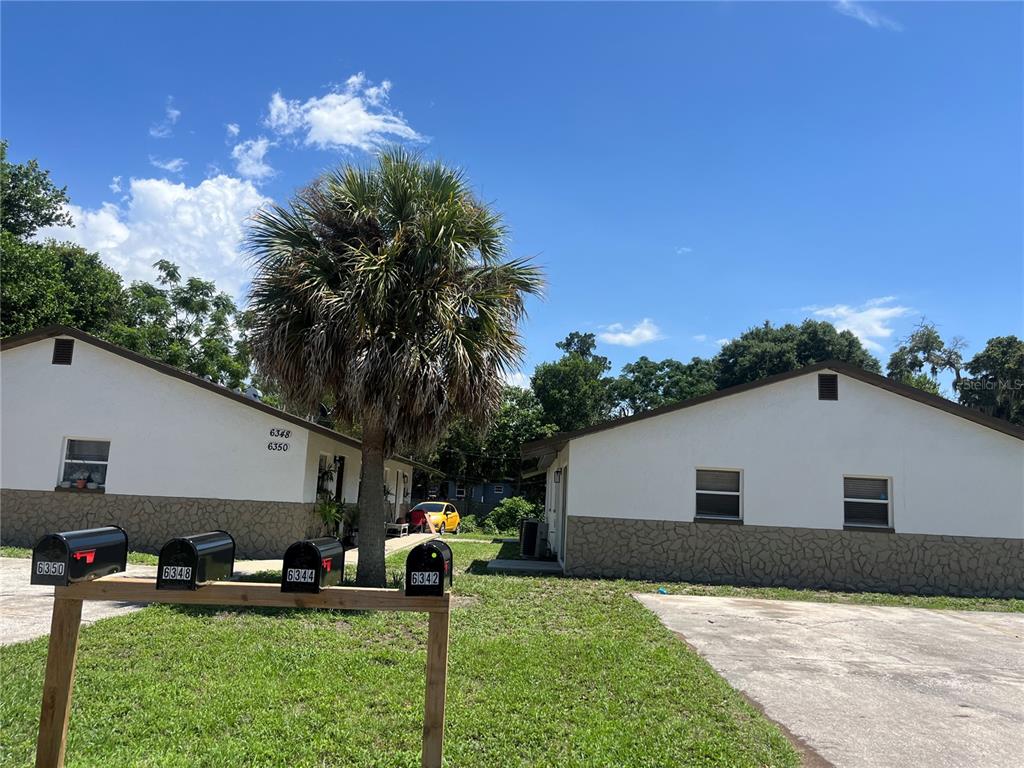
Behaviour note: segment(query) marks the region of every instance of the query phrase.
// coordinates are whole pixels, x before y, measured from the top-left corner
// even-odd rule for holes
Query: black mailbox
[[[441,540],[431,540],[414,547],[407,556],[406,567],[405,594],[409,596],[430,596],[443,595],[446,587],[451,587],[453,577],[452,549]]]
[[[323,587],[336,586],[341,583],[344,569],[344,549],[338,538],[324,537],[298,541],[289,546],[284,556],[281,586],[282,592],[302,592],[319,593]]]
[[[156,589],[194,590],[205,583],[227,579],[232,575],[234,562],[235,544],[231,535],[223,531],[214,531],[173,539],[167,542],[160,551],[156,585]]]
[[[126,570],[128,545],[126,532],[116,525],[97,528],[50,534],[42,537],[33,550],[30,584],[61,586],[66,586],[72,583],[90,580]]]

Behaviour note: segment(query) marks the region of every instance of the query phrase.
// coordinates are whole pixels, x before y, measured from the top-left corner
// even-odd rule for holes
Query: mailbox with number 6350
[[[282,592],[302,592],[319,593],[323,587],[341,585],[344,568],[344,549],[338,538],[328,537],[297,541],[289,546],[284,556],[281,586]]]
[[[452,549],[441,540],[431,540],[414,547],[407,557],[406,565],[405,592],[406,596],[434,596],[443,595],[446,587],[451,587],[453,578]]]
[[[167,542],[160,551],[156,585],[156,589],[194,590],[205,583],[229,579],[233,571],[235,544],[231,535],[223,531],[215,531],[172,539]]]
[[[33,550],[30,584],[66,586],[72,583],[90,580],[126,570],[128,545],[126,532],[116,525],[98,528],[50,534],[41,538]]]

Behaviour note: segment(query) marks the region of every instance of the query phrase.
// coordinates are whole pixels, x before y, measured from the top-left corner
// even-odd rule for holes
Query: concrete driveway
[[[32,639],[49,633],[54,587],[30,585],[31,562],[30,558],[0,558],[0,646]],[[130,603],[86,601],[83,605],[82,620],[84,626],[104,617],[119,615],[140,609],[143,605]],[[155,578],[156,566],[128,565],[127,575]]]
[[[819,756],[841,768],[908,766],[987,766],[1020,766],[1024,747],[1024,615],[749,599],[638,594],[636,598],[689,643],[733,686],[761,706],[765,713],[811,747]]]

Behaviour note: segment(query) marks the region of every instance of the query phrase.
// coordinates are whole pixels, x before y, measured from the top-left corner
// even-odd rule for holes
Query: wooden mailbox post
[[[55,592],[36,755],[36,768],[63,768],[83,600],[200,605],[426,612],[429,616],[426,671],[426,686],[421,765],[425,768],[441,768],[443,745],[449,627],[450,595],[408,596],[397,590],[350,587],[327,587],[317,594],[282,592],[278,584],[215,582],[194,591],[158,591],[152,579],[117,576],[106,577],[55,588]]]

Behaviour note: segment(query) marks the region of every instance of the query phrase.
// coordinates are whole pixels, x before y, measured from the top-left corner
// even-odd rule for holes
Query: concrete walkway
[[[402,537],[393,537],[385,540],[385,556],[414,547],[420,543],[438,537],[434,534],[426,533],[415,533]],[[257,560],[244,560],[236,561],[234,572],[238,574],[250,574],[273,570],[281,571],[283,563],[282,559],[261,559]],[[345,561],[346,571],[358,562],[358,547],[345,551]],[[353,570],[350,575],[354,574]]]
[[[0,645],[7,645],[32,639],[49,633],[54,588],[50,586],[34,586],[30,584],[31,558],[0,558]],[[87,625],[103,618],[125,614],[140,609],[142,605],[131,603],[86,601],[83,605],[82,624]],[[157,567],[129,564],[127,570],[127,575],[155,578]]]
[[[978,612],[731,598],[639,594],[635,597],[689,643],[733,686],[754,700],[765,712],[838,768],[888,768],[892,766],[928,766],[932,768],[959,766],[1019,766],[1024,725],[1024,614]]]
[[[49,634],[53,597],[53,587],[30,585],[31,558],[0,558],[0,646],[17,643]],[[102,618],[126,614],[144,607],[142,604],[110,602],[86,601],[83,605],[83,626]],[[234,574],[251,574],[266,571],[281,571],[281,559],[261,560],[240,560],[235,563]],[[386,554],[404,550],[435,537],[435,534],[413,534],[405,537],[387,539],[385,545]],[[127,575],[156,579],[156,566],[128,564]],[[354,574],[354,566],[358,559],[358,549],[346,551],[346,571],[351,578]]]

